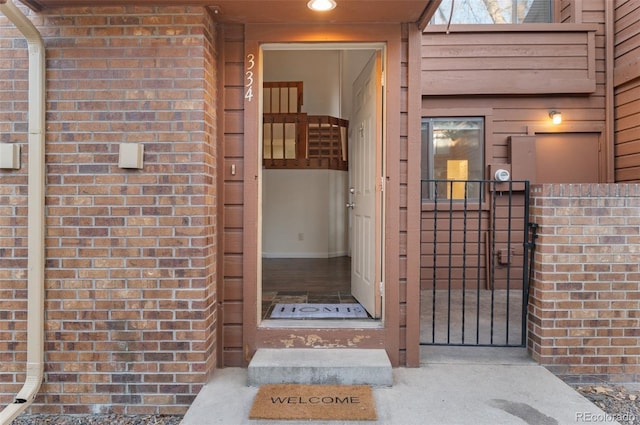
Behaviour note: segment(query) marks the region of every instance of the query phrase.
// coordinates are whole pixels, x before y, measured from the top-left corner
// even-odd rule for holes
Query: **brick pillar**
[[[529,302],[528,347],[532,357],[569,382],[597,382],[603,380],[634,383],[640,376],[640,215],[640,184],[554,184],[533,186],[531,200],[531,221],[539,225]]]

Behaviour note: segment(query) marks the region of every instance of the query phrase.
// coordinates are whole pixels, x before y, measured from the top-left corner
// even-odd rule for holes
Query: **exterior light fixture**
[[[551,111],[549,114],[549,116],[552,120],[553,124],[557,125],[562,123],[562,116],[561,112],[557,111]]]
[[[318,12],[328,11],[334,9],[337,5],[336,0],[310,0],[307,4],[308,8],[314,11],[320,11]]]

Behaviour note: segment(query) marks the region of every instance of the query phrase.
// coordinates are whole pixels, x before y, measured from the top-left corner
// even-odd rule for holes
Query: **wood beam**
[[[433,16],[440,5],[442,0],[429,0],[419,19],[416,23],[420,31],[424,30]]]

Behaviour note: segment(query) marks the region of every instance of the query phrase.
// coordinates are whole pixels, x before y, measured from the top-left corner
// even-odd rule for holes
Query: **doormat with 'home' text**
[[[301,420],[377,420],[377,415],[371,386],[355,385],[342,386],[338,385],[313,385],[291,384],[268,384],[260,387],[256,396],[249,415],[249,419]]]
[[[307,303],[287,304],[277,303],[273,309],[270,318],[279,319],[314,319],[318,318],[322,319],[333,318],[341,319],[352,318],[367,318],[368,316],[366,311],[361,305],[356,303],[334,304],[319,304]]]

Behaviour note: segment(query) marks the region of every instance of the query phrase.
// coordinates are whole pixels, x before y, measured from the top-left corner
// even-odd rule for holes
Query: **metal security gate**
[[[421,345],[526,346],[526,318],[530,270],[536,230],[529,222],[529,182],[423,180],[422,185],[421,254]]]

